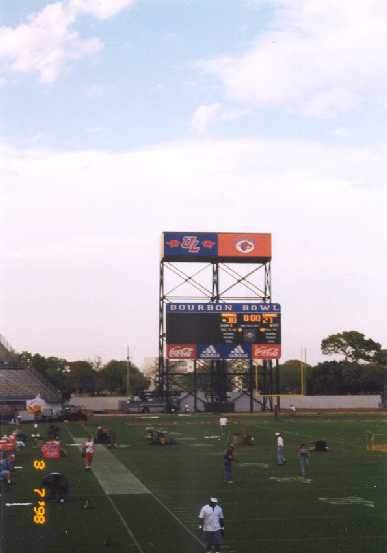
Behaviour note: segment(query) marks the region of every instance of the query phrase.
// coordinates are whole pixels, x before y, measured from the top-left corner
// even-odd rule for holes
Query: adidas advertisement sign
[[[226,358],[231,359],[247,359],[251,358],[249,345],[243,344],[237,344],[239,345],[230,346],[228,349],[227,353]]]
[[[207,346],[199,346],[198,350],[199,352],[198,357],[202,359],[220,359],[223,357],[221,353],[217,347],[213,345],[209,345]]]

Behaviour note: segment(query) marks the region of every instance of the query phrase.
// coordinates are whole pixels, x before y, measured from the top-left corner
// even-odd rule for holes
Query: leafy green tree
[[[33,356],[32,353],[31,353],[27,351],[23,351],[17,355],[18,359],[22,366],[26,366],[28,367],[32,366],[32,360]]]
[[[381,350],[381,345],[370,338],[366,338],[364,334],[356,331],[343,331],[343,332],[331,335],[321,341],[321,350],[323,354],[330,355],[335,354],[343,356],[345,362],[355,363],[362,362],[370,362],[378,360]]]
[[[304,382],[308,381],[307,380],[307,374],[311,366],[299,360],[295,359],[290,359],[279,365],[280,377],[280,391],[283,393],[301,393],[302,384],[301,386],[302,373],[304,375]]]
[[[33,354],[24,350],[18,357],[21,364],[34,369],[45,379],[63,393],[65,399],[69,398],[72,393],[88,394],[92,395],[105,393],[120,394],[126,394],[127,370],[127,361],[112,360],[103,366],[99,358],[93,361],[80,360],[69,362],[64,359],[55,357],[45,357],[38,353]],[[135,365],[131,363],[130,370],[130,386],[132,395],[140,395],[149,385],[149,381]]]
[[[66,375],[71,387],[71,391],[77,393],[85,393],[89,394],[94,395],[95,391],[96,372],[94,370],[92,364],[88,361],[80,360],[68,363],[68,371]]]
[[[341,393],[342,383],[342,364],[336,361],[327,361],[329,362],[320,363],[316,366],[310,369],[307,374],[307,389],[309,394],[314,395],[335,395]]]
[[[382,366],[375,363],[370,364],[350,363],[346,362],[328,361],[319,364],[308,371],[307,376],[307,384],[308,394],[315,395],[323,395],[372,394],[381,393],[383,389],[383,378],[384,370]]]
[[[112,360],[106,364],[101,371],[100,370],[104,383],[104,389],[110,393],[115,394],[126,394],[127,388],[127,362],[125,361]],[[149,386],[149,382],[138,368],[131,362],[129,371],[130,379],[130,388],[131,394],[139,395]]]
[[[33,354],[27,351],[24,351],[18,355],[19,362],[22,366],[34,369],[43,379],[60,391],[65,399],[69,397],[71,390],[65,377],[64,370],[66,366],[67,362],[65,359],[59,358],[52,356],[47,358],[37,353]]]

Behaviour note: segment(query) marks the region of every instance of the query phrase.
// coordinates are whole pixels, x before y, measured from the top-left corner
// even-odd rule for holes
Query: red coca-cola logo
[[[196,359],[196,345],[192,344],[175,344],[167,346],[167,355],[169,359]]]
[[[281,357],[281,346],[274,344],[264,344],[260,345],[254,344],[252,348],[252,355],[253,359],[277,359]]]

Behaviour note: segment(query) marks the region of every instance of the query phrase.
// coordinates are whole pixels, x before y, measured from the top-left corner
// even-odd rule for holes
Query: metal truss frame
[[[193,362],[192,384],[188,390],[179,381],[182,373],[174,371],[174,365],[165,356],[166,338],[166,304],[186,301],[215,303],[238,302],[271,302],[272,293],[271,278],[271,265],[269,261],[256,263],[227,263],[218,261],[189,263],[196,267],[189,273],[185,262],[173,262],[161,260],[160,265],[159,292],[159,361],[157,383],[158,392],[169,404],[173,404],[173,388],[177,388],[184,392],[194,393],[194,409],[197,410],[199,380],[205,373],[207,377],[209,404],[220,406],[227,403],[227,390],[232,379],[239,377],[243,383],[241,394],[249,397],[250,411],[254,411],[255,403],[263,410],[273,408],[273,381],[277,383],[275,390],[279,390],[278,361],[276,364],[275,379],[272,361],[265,361],[259,366],[262,398],[255,399],[255,372],[256,362],[252,360],[247,361],[245,370],[238,369],[238,361],[226,360],[207,361],[199,360]],[[222,278],[227,275],[228,282],[222,287]],[[249,267],[246,273],[242,274],[242,267]],[[207,367],[204,373],[199,369]],[[240,290],[237,296],[236,287]]]

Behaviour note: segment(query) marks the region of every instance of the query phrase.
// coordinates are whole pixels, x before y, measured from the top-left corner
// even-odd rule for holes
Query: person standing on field
[[[222,416],[219,418],[219,422],[220,432],[221,436],[225,436],[227,433],[228,418],[224,416]]]
[[[276,453],[277,463],[278,465],[282,465],[286,463],[286,460],[284,456],[284,448],[285,444],[284,443],[284,439],[281,433],[277,432],[276,431],[275,436]]]
[[[200,524],[199,529],[203,532],[207,553],[211,553],[213,550],[216,553],[220,553],[224,535],[224,517],[222,508],[218,504],[218,499],[215,497],[211,497],[208,504],[204,505],[201,509],[199,515]]]
[[[308,448],[304,445],[306,444],[301,444],[298,451],[299,462],[300,470],[302,477],[306,477],[307,468],[309,467],[310,459],[310,454]]]
[[[94,442],[90,436],[84,444],[82,449],[82,453],[84,460],[85,470],[91,470],[91,467],[95,451],[95,447]]]
[[[231,484],[233,483],[232,476],[232,463],[234,460],[234,447],[232,446],[228,446],[224,454],[224,463],[225,475],[225,479],[227,483]]]

